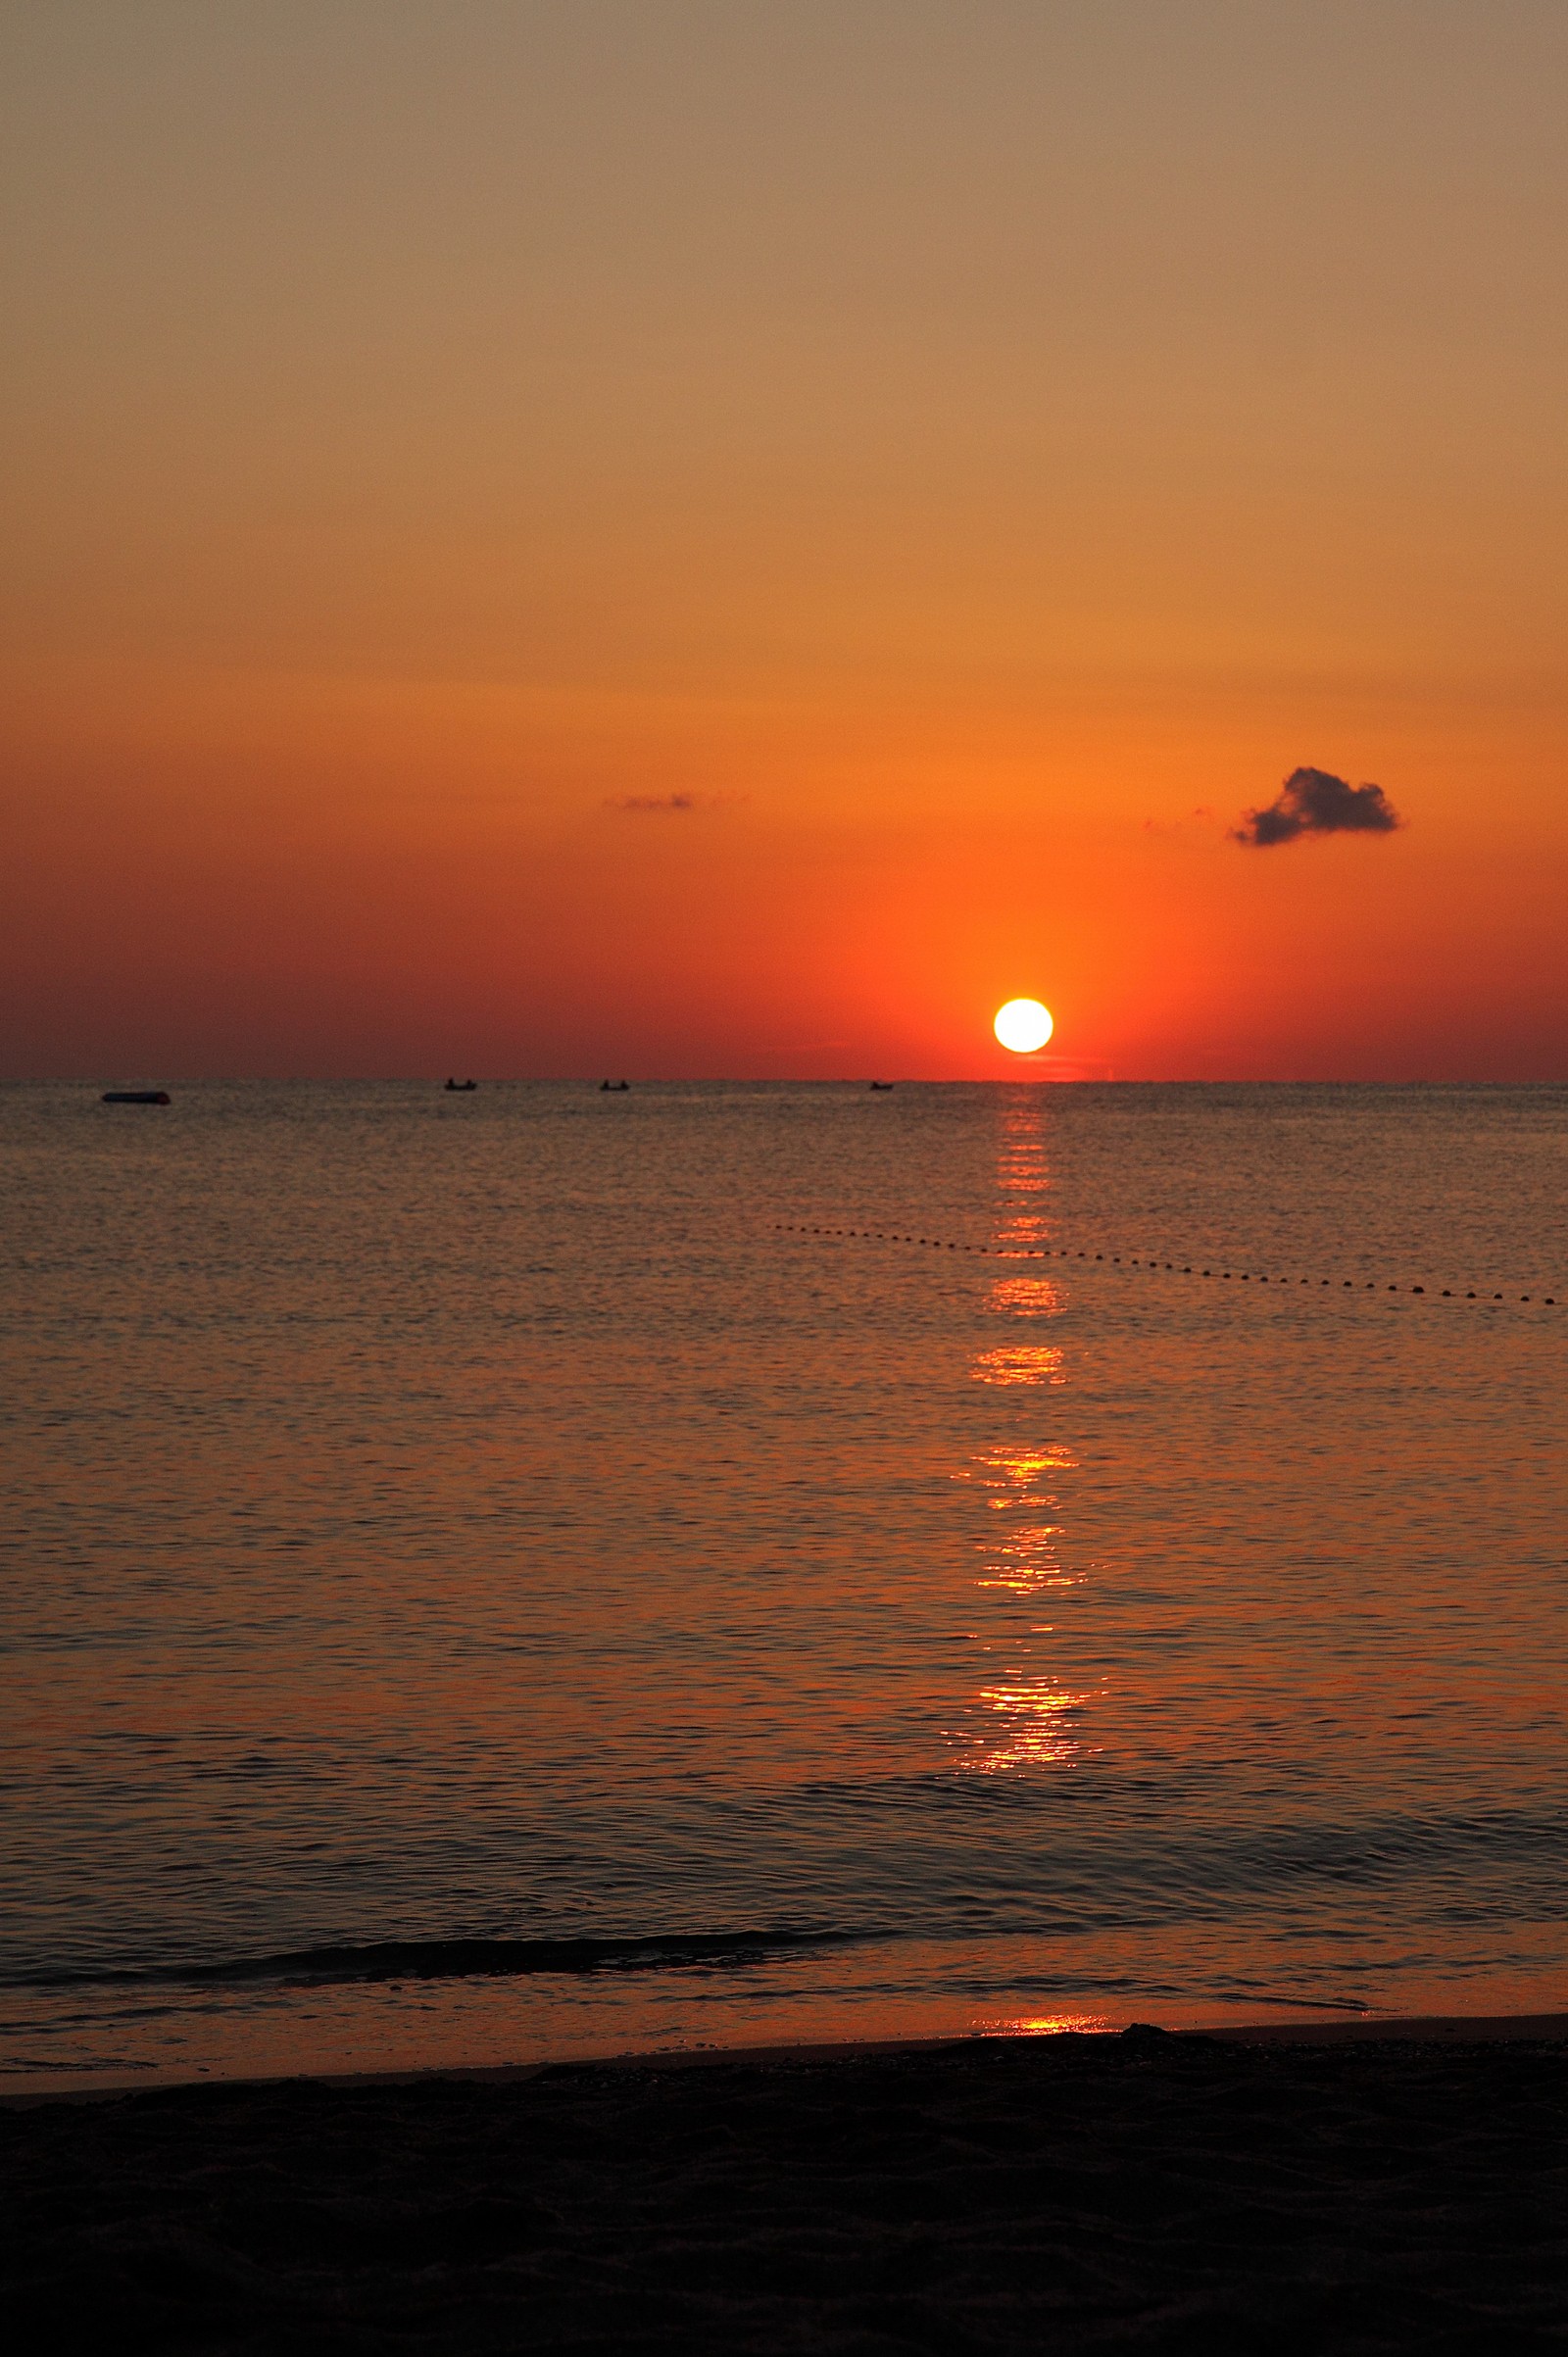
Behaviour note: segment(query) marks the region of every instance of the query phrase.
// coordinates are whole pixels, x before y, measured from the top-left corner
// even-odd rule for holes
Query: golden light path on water
[[[989,1505],[1000,1521],[982,1542],[981,1588],[1024,1596],[1074,1586],[1077,1578],[1062,1565],[1055,1478],[1074,1469],[1075,1453],[1063,1440],[1038,1431],[1026,1437],[1013,1434],[981,1451],[959,1477],[990,1491]],[[1015,1659],[1015,1667],[981,1688],[979,1711],[994,1724],[971,1766],[993,1776],[1065,1764],[1083,1755],[1080,1715],[1091,1699],[1031,1659]],[[1049,1231],[1035,1202],[1051,1188],[1039,1103],[1025,1096],[1009,1110],[998,1160],[999,1247],[1029,1250]],[[994,1347],[977,1354],[970,1370],[976,1382],[1004,1391],[1061,1391],[1070,1383],[1061,1348],[1030,1340]],[[987,1306],[998,1317],[1032,1321],[1060,1315],[1062,1291],[1052,1278],[1006,1274],[994,1280]],[[1030,1630],[1028,1645],[1052,1635],[1049,1626]]]

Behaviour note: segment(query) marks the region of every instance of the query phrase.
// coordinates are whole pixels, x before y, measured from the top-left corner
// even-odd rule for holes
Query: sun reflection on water
[[[1051,1316],[1058,1313],[1062,1305],[1060,1291],[1054,1280],[1042,1277],[1002,1277],[993,1282],[988,1306],[999,1313],[1028,1316]]]
[[[1073,1467],[1076,1460],[1062,1444],[1028,1446],[1012,1443],[987,1449],[975,1461],[977,1471],[959,1476],[992,1493],[987,1501],[992,1512],[1005,1517],[1000,1529],[988,1532],[980,1543],[984,1568],[978,1585],[1024,1594],[1075,1585],[1075,1576],[1062,1567],[1056,1544],[1063,1531],[1059,1522],[1038,1519],[1056,1508],[1056,1493],[1047,1485],[1051,1476]]]
[[[999,1348],[980,1354],[973,1364],[973,1379],[983,1383],[1006,1388],[1065,1382],[1066,1378],[1060,1372],[1062,1356],[1061,1350],[1042,1346],[1017,1346]]]
[[[974,2027],[986,2036],[1046,2036],[1067,2034],[1106,2034],[1114,2027],[1109,2016],[1086,2012],[1065,2011],[1039,2015],[990,2016],[979,2018]]]
[[[977,1587],[1019,1598],[1075,1588],[1082,1580],[1063,1560],[1064,1526],[1058,1512],[1058,1486],[1078,1462],[1070,1445],[1041,1427],[1054,1420],[1054,1408],[1020,1402],[1004,1412],[1006,1429],[955,1476],[987,1493]],[[987,1642],[987,1652],[1005,1654],[988,1669],[973,1698],[962,1762],[968,1773],[1002,1776],[1062,1767],[1084,1753],[1083,1715],[1091,1700],[1035,1656],[1052,1630],[1034,1626]],[[1051,1232],[1038,1199],[1052,1188],[1040,1098],[1030,1091],[1008,1107],[997,1165],[1001,1244],[1038,1242]],[[1023,1341],[998,1344],[978,1351],[970,1366],[971,1380],[1007,1392],[1068,1386],[1064,1350],[1054,1345]],[[1056,1317],[1066,1308],[1063,1288],[1054,1277],[1009,1274],[993,1280],[984,1303],[990,1314],[1012,1321]]]
[[[1004,1132],[998,1158],[998,1184],[1004,1217],[997,1231],[998,1246],[1035,1246],[1044,1241],[1051,1229],[1043,1208],[1029,1200],[1049,1193],[1053,1186],[1039,1105],[1024,1101],[1008,1107]]]
[[[1076,1731],[1076,1719],[1090,1697],[1055,1685],[1048,1676],[1039,1675],[980,1690],[980,1707],[1001,1720],[1000,1737],[985,1746],[983,1756],[969,1765],[978,1772],[995,1775],[1034,1767],[1057,1765],[1078,1757],[1084,1748]]]

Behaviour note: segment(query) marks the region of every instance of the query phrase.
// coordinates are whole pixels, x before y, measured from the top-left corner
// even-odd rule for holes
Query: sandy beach
[[[644,2058],[507,2074],[189,2087],[0,2110],[7,2309],[16,2347],[130,2346],[208,2351],[794,2350],[1537,2350],[1568,2342],[1568,2017],[1200,2036],[1135,2028],[1120,2035]]]

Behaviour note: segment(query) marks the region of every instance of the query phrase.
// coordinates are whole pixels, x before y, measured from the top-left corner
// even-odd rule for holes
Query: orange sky
[[[1568,17],[1554,5],[870,5],[412,4],[360,0],[236,9],[59,0],[0,23],[6,310],[0,779],[11,889],[0,943],[0,1068],[12,1073],[987,1074],[1011,1065],[988,1031],[995,1005],[1023,991],[1054,1007],[1059,1070],[1121,1076],[1564,1077],[1568,1054],[1564,459]],[[1227,831],[1301,762],[1384,786],[1403,829],[1243,850]]]

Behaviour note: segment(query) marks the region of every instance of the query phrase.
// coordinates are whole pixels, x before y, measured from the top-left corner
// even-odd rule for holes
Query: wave
[[[22,1986],[40,1988],[174,1985],[240,1986],[259,1983],[317,1985],[626,1971],[660,1971],[738,1966],[785,1953],[848,1944],[857,1937],[851,1933],[771,1928],[720,1933],[631,1938],[408,1940],[325,1945],[223,1961],[69,1968],[31,1976]]]

